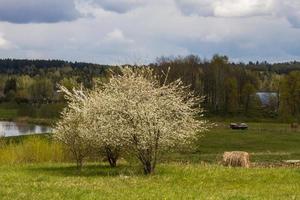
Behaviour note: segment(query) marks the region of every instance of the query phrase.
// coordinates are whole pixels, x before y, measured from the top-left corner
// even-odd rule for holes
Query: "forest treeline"
[[[64,85],[69,88],[75,87],[81,84],[85,87],[90,88],[93,86],[93,82],[95,78],[107,77],[106,73],[109,66],[86,63],[70,62],[58,60],[30,60],[8,59],[0,59],[0,97],[1,101],[14,101],[22,103],[26,102],[31,103],[50,103],[63,101],[61,97],[57,92],[57,85],[59,84]]]
[[[164,79],[164,74],[168,74],[168,82],[181,78],[185,84],[189,85],[196,93],[205,97],[203,103],[208,115],[260,117],[283,118],[287,119],[300,117],[300,62],[273,63],[261,62],[237,63],[230,62],[227,56],[214,55],[210,60],[203,59],[194,55],[183,57],[164,57],[158,58],[156,62],[149,65]],[[57,91],[57,85],[60,84],[68,88],[77,87],[81,85],[87,88],[92,88],[96,81],[107,81],[109,74],[109,70],[116,69],[112,66],[77,62],[69,62],[58,60],[29,60],[7,59],[0,59],[0,98],[1,102],[15,102],[19,104],[42,104],[63,103],[64,99]]]

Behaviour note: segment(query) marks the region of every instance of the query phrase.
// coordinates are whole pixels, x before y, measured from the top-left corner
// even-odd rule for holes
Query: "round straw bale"
[[[240,151],[233,151],[231,152],[224,152],[223,157],[223,158],[222,162],[224,166],[236,167],[240,167],[249,168],[250,166],[250,158],[249,153]]]

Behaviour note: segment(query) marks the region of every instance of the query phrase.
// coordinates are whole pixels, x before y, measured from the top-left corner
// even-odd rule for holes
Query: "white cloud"
[[[129,44],[134,42],[133,40],[125,37],[123,33],[120,29],[115,29],[114,31],[107,33],[107,34],[104,39],[103,41],[105,42],[112,43],[116,43]]]
[[[4,35],[0,33],[0,49],[5,49],[3,50],[8,49],[10,49],[14,47],[14,45],[10,44],[12,43],[5,39],[5,37],[3,36]]]
[[[268,15],[273,12],[272,11],[274,5],[273,4],[273,0],[219,0],[212,3],[214,8],[214,15],[218,17],[240,17],[255,16]]]
[[[0,37],[0,48],[4,47],[5,45],[6,47],[7,42],[4,38]]]

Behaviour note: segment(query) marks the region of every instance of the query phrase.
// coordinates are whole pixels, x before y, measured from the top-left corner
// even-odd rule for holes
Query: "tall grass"
[[[1,138],[0,145],[0,164],[20,164],[33,163],[54,162],[63,162],[70,161],[70,155],[65,146],[57,142],[47,139],[49,138],[44,138],[36,136],[25,138],[20,142],[12,141],[6,142],[5,138]]]

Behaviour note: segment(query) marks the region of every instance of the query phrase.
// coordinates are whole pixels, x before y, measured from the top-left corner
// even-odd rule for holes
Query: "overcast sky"
[[[82,61],[109,64],[152,62],[156,57],[163,56],[196,54],[203,58],[209,58],[216,53],[228,55],[232,61],[246,61],[266,60],[272,62],[294,60],[300,60],[300,0],[294,0],[25,0],[0,0],[0,58],[61,59],[72,61]]]

